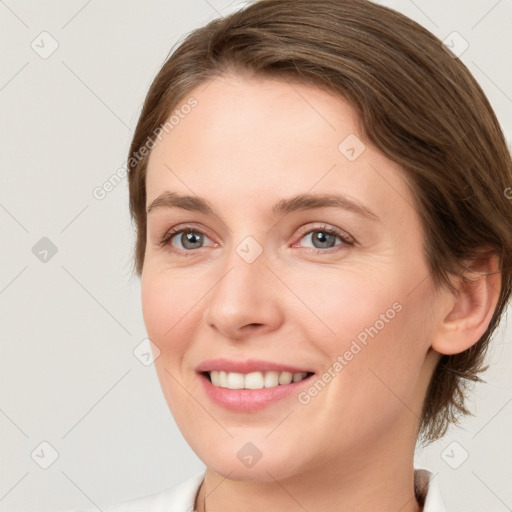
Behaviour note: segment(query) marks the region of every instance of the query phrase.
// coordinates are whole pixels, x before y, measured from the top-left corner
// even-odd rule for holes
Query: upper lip
[[[204,361],[197,366],[197,372],[223,371],[240,373],[244,374],[259,371],[263,372],[270,371],[297,373],[303,372],[308,373],[313,373],[310,370],[280,363],[262,360],[251,359],[240,361],[242,360],[233,360],[222,358],[217,358]]]

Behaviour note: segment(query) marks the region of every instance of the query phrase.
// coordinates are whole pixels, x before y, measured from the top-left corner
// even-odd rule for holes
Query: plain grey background
[[[0,41],[2,46],[0,72],[0,235],[0,318],[1,322],[0,393],[0,512],[39,511],[43,512],[97,508],[171,487],[204,468],[202,463],[185,443],[167,408],[153,367],[144,357],[146,335],[141,312],[139,279],[130,277],[133,233],[128,211],[127,184],[123,174],[129,143],[148,87],[174,44],[191,30],[238,7],[228,0],[68,1],[0,0]],[[450,511],[512,511],[512,387],[511,328],[503,323],[489,355],[488,383],[475,388],[474,418],[469,418],[440,441],[417,455],[416,465],[436,473]],[[392,0],[383,2],[414,19],[455,48],[489,97],[510,142],[512,135],[512,0],[445,1],[441,0]],[[122,178],[101,200],[98,190],[114,176]]]

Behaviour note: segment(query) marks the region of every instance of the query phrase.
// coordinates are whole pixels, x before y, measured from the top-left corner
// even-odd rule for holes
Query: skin
[[[422,249],[423,231],[401,168],[381,154],[362,136],[357,116],[347,102],[315,87],[227,74],[190,92],[199,104],[152,149],[147,171],[147,206],[165,190],[202,197],[212,205],[214,215],[177,208],[155,208],[148,213],[147,245],[141,283],[143,313],[148,335],[160,352],[155,364],[166,401],[185,439],[206,466],[206,475],[196,503],[197,510],[220,511],[393,511],[421,511],[413,493],[413,459],[422,403],[439,354],[463,351],[483,334],[496,304],[500,283],[492,277],[466,289],[461,285],[458,297],[445,290],[435,291]],[[320,377],[367,327],[371,326],[397,302],[402,308],[306,406],[298,402],[296,393],[256,413],[230,412],[211,402],[205,395],[195,367],[207,358],[262,359],[311,369]],[[341,193],[371,209],[379,219],[372,220],[338,207],[325,207],[274,215],[270,209],[278,200],[307,193]],[[158,243],[171,228],[186,224],[204,235],[203,244],[187,250],[179,233],[164,247]],[[336,228],[355,243],[350,246],[337,237],[333,247],[321,248],[311,237],[325,226]],[[355,134],[367,147],[355,161],[349,161],[337,148],[349,134]],[[249,264],[235,250],[248,235],[254,238],[264,252]],[[263,454],[255,466],[245,467],[236,454],[249,441]],[[478,271],[496,270],[496,260],[478,262]]]

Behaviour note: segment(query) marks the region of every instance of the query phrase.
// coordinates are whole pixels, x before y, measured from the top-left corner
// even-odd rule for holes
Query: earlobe
[[[499,257],[495,255],[486,255],[472,261],[464,275],[466,279],[458,278],[456,295],[450,293],[451,299],[448,303],[448,313],[442,312],[432,343],[432,348],[441,354],[450,355],[460,353],[477,343],[488,327],[498,302],[501,288],[501,274],[499,266]]]

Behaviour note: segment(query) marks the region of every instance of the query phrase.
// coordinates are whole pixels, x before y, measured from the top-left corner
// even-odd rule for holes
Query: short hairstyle
[[[217,77],[235,74],[312,85],[337,95],[351,105],[359,116],[362,133],[385,156],[402,167],[424,230],[424,254],[436,289],[445,286],[455,292],[451,277],[457,276],[469,283],[467,263],[479,257],[494,254],[500,257],[501,288],[498,303],[487,329],[478,342],[460,354],[442,355],[432,377],[423,405],[419,433],[425,444],[442,437],[450,423],[457,423],[460,417],[470,413],[465,404],[469,384],[482,380],[479,374],[486,369],[484,358],[491,337],[504,313],[511,294],[512,246],[512,202],[505,194],[512,184],[512,162],[502,130],[486,96],[465,65],[442,45],[441,41],[422,26],[396,11],[365,0],[256,0],[245,8],[225,17],[216,19],[188,34],[170,54],[149,89],[133,138],[128,157],[130,211],[137,230],[134,252],[134,271],[141,276],[146,244],[146,170],[150,152],[142,155],[140,150],[161,137],[162,127],[168,131],[170,115],[195,87]]]

